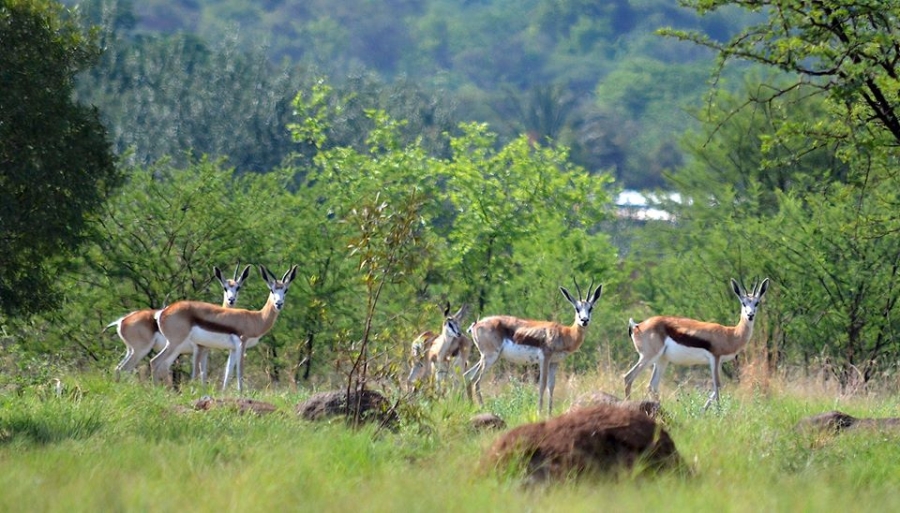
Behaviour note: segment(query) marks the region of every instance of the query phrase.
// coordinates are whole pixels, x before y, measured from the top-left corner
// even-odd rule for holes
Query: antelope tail
[[[124,317],[125,316],[123,316],[105,326],[101,332],[104,332],[110,328],[114,326],[116,326],[116,327],[123,321]]]
[[[629,318],[628,331],[629,337],[633,337],[634,329],[639,325],[632,319],[634,318]]]

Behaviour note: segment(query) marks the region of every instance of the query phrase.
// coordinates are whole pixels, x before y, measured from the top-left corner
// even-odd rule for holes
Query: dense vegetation
[[[180,158],[185,151],[227,158],[240,170],[270,170],[293,150],[285,126],[293,93],[323,76],[336,88],[358,96],[357,106],[382,108],[408,123],[407,138],[422,137],[432,154],[445,154],[447,147],[439,135],[463,121],[488,122],[504,143],[526,133],[535,141],[553,140],[571,148],[570,159],[591,172],[609,172],[620,182],[632,188],[663,186],[663,173],[681,164],[686,157],[678,142],[684,128],[695,124],[691,114],[705,92],[711,54],[701,47],[659,38],[653,31],[663,26],[700,29],[720,40],[754,18],[733,8],[699,17],[673,0],[595,2],[579,0],[376,2],[353,0],[339,3],[295,0],[258,2],[89,0],[77,3],[89,21],[103,27],[105,54],[102,62],[80,83],[79,98],[99,106],[110,126],[119,151],[131,150],[132,162],[147,164],[165,156]],[[358,108],[346,112],[347,128],[336,143],[361,142],[356,123],[365,122]]]
[[[46,0],[4,0],[0,5],[0,149],[0,262],[0,466],[0,509],[297,509],[508,509],[648,509],[811,510],[897,507],[897,445],[891,433],[858,431],[835,438],[793,431],[799,417],[837,408],[859,416],[895,416],[900,296],[900,176],[896,174],[900,136],[900,6],[868,0],[690,0],[685,10],[668,1],[566,2],[348,2],[189,2],[179,18],[160,16],[159,3],[88,2],[76,14]],[[585,392],[621,389],[621,373],[637,358],[626,335],[627,320],[657,314],[682,315],[729,324],[739,316],[728,278],[750,281],[765,276],[771,279],[748,349],[727,370],[721,409],[701,413],[709,371],[671,369],[661,383],[668,430],[696,476],[577,484],[524,495],[514,479],[479,468],[480,455],[493,436],[471,431],[467,418],[480,409],[456,394],[402,387],[411,339],[424,329],[437,329],[444,304],[470,304],[474,317],[498,312],[569,323],[573,315],[558,286],[604,284],[583,347],[563,363],[556,396],[559,411]],[[249,396],[275,403],[283,412],[265,417],[184,411],[191,399],[218,391],[183,379],[174,391],[134,375],[115,383],[110,372],[125,351],[105,325],[126,312],[188,298],[219,302],[211,268],[263,263],[279,276],[293,264],[300,266],[277,324],[248,355]],[[356,384],[383,391],[401,412],[398,432],[302,424],[292,408],[313,391]],[[515,426],[534,419],[534,374],[500,366],[485,386],[486,408]],[[614,206],[612,197],[623,185],[664,185],[657,205],[672,217],[650,222]],[[256,271],[240,295],[243,306],[259,308],[266,292]],[[693,125],[661,108],[674,99],[699,107]],[[246,38],[218,42],[230,20],[247,20]],[[522,116],[512,124],[500,123],[503,105]],[[8,299],[9,290],[30,301],[27,309]],[[666,164],[642,177],[647,159]],[[377,34],[395,39],[373,52]],[[187,20],[188,26],[158,26],[165,19]],[[272,33],[266,53],[252,43]],[[221,369],[225,355],[213,354],[212,369]],[[713,68],[712,89],[698,86]],[[691,48],[682,62],[670,48]],[[672,28],[654,36],[663,16]],[[614,134],[623,152],[604,145]]]
[[[128,2],[85,4],[86,18],[104,22],[93,44],[106,50],[99,65],[80,77],[78,98],[93,96],[110,126],[125,182],[88,221],[87,242],[48,261],[60,307],[27,317],[3,302],[4,366],[18,370],[11,379],[41,382],[62,366],[110,369],[121,354],[121,343],[102,327],[128,310],[164,305],[185,297],[217,301],[211,268],[261,262],[279,274],[296,262],[301,272],[275,329],[250,356],[252,384],[258,387],[290,381],[320,385],[344,381],[361,354],[368,363],[366,380],[393,388],[403,374],[409,342],[419,331],[435,328],[444,302],[471,304],[475,316],[502,312],[569,323],[572,314],[557,286],[601,281],[605,286],[584,348],[565,362],[568,371],[625,367],[635,357],[625,334],[626,320],[666,312],[732,324],[738,313],[727,280],[769,276],[772,281],[745,364],[783,371],[793,366],[829,369],[848,387],[893,376],[898,345],[894,316],[900,291],[897,205],[900,185],[894,172],[898,136],[896,87],[897,11],[863,1],[808,4],[783,0],[742,18],[746,24],[705,33],[670,29],[660,48],[679,40],[717,52],[721,66],[711,98],[678,150],[689,156],[669,171],[665,184],[678,195],[662,202],[674,221],[640,223],[621,216],[612,204],[618,172],[578,164],[575,150],[520,129],[501,135],[490,123],[460,122],[428,81],[366,72],[330,80],[297,54],[298,62],[275,66],[238,42],[215,49],[194,34],[156,35],[139,29]],[[755,7],[757,2],[694,2],[705,21],[718,19],[720,8]],[[736,58],[757,64],[736,86],[725,72]],[[265,292],[256,279],[241,296],[244,306],[259,307]],[[626,84],[658,83],[649,67]],[[534,97],[563,99],[567,91],[553,86]],[[586,10],[599,26],[616,18]],[[610,75],[598,76],[598,89],[615,85]],[[26,199],[16,205],[23,213],[38,207]],[[469,4],[506,13],[500,4]],[[632,30],[650,21],[635,15]],[[647,2],[645,8],[661,8],[668,3]]]

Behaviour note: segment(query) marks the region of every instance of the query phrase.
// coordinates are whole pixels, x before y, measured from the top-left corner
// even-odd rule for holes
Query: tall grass
[[[74,374],[62,377],[63,386],[6,388],[0,394],[0,511],[533,511],[764,511],[900,509],[900,438],[896,433],[859,431],[835,436],[795,432],[793,425],[802,417],[838,408],[857,417],[896,415],[898,401],[889,395],[872,394],[849,398],[798,387],[797,383],[776,383],[761,390],[728,383],[723,392],[722,409],[703,412],[704,390],[675,386],[673,379],[664,384],[664,406],[670,416],[667,428],[695,475],[569,483],[527,491],[515,479],[490,472],[482,463],[482,454],[498,434],[471,430],[467,419],[481,410],[456,395],[425,399],[414,406],[421,416],[403,422],[397,433],[368,427],[353,431],[340,422],[313,424],[299,420],[292,409],[307,393],[260,391],[253,398],[275,403],[281,411],[267,416],[243,415],[224,409],[200,413],[187,408],[200,391],[175,392],[130,380],[115,384],[104,376]],[[485,388],[486,407],[514,425],[536,420],[536,385],[500,378]],[[569,378],[557,387],[557,408],[560,413],[578,394],[600,389],[615,392],[620,388],[618,376],[599,374]]]

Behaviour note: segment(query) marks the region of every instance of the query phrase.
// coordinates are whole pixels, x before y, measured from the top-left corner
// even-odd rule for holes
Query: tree
[[[799,197],[791,195],[782,198],[780,214],[762,225],[756,240],[764,257],[760,259],[785,286],[776,310],[783,312],[785,339],[796,341],[790,349],[807,362],[819,357],[835,361],[844,371],[840,376],[844,383],[852,383],[858,375],[867,380],[883,369],[893,367],[900,346],[896,334],[900,328],[898,301],[900,297],[900,240],[896,237],[897,223],[884,213],[883,204],[898,204],[898,189],[882,189],[874,193],[878,198],[863,198],[860,188],[846,185],[834,185],[831,194]]]
[[[197,298],[200,292],[208,289],[213,278],[212,269],[214,265],[226,270],[238,264],[264,262],[263,257],[276,240],[271,228],[280,198],[276,191],[282,187],[276,174],[263,175],[251,174],[236,179],[234,169],[223,167],[220,162],[202,159],[182,170],[165,161],[149,167],[128,169],[128,186],[110,200],[97,229],[101,236],[86,257],[86,265],[109,282],[104,288],[120,302],[117,308],[125,311],[142,308],[159,308],[177,300]],[[257,190],[267,182],[276,182],[264,190]],[[266,266],[277,267],[266,261]]]
[[[779,203],[777,196],[779,192],[796,194],[821,193],[835,183],[846,183],[851,175],[851,166],[840,157],[836,144],[821,145],[812,134],[806,134],[797,128],[806,125],[823,127],[832,123],[828,100],[806,87],[795,88],[765,102],[747,104],[747,98],[758,97],[760,90],[771,90],[784,81],[783,77],[775,77],[772,84],[753,84],[754,80],[762,80],[761,75],[753,74],[747,76],[744,88],[734,92],[718,92],[717,108],[698,111],[698,118],[704,122],[701,128],[687,133],[681,142],[691,157],[688,163],[669,174],[669,184],[688,197],[710,199],[690,210],[696,215],[708,203],[725,204],[732,193],[741,201],[749,199],[757,192],[762,196],[758,202],[744,203],[745,214],[751,204],[760,207],[751,215],[771,215],[778,211]]]
[[[394,324],[407,324],[396,320],[389,323],[386,319],[394,316],[405,317],[386,295],[407,296],[426,272],[419,263],[429,259],[431,230],[423,217],[424,209],[433,216],[442,203],[433,201],[437,185],[429,176],[429,167],[433,162],[422,147],[421,140],[406,144],[401,133],[405,123],[393,119],[381,110],[365,109],[364,145],[338,146],[332,137],[341,133],[350,102],[358,99],[356,95],[342,96],[327,85],[320,84],[307,94],[300,93],[294,102],[299,121],[289,126],[295,138],[315,149],[312,166],[305,175],[305,183],[298,192],[318,211],[308,219],[306,231],[319,240],[311,245],[307,258],[316,277],[310,284],[314,296],[323,286],[354,298],[350,307],[342,306],[338,300],[320,297],[327,307],[309,308],[308,359],[312,356],[313,329],[340,309],[351,310],[340,317],[354,321],[344,323],[343,343],[336,347],[341,368],[348,374],[347,386],[365,386],[373,354],[398,349],[393,339]],[[348,255],[358,264],[347,272]],[[365,312],[351,311],[364,303]],[[425,209],[425,203],[436,205]],[[419,309],[411,315],[421,315]]]
[[[769,348],[781,355],[798,355],[807,363],[819,357],[834,358],[843,384],[850,384],[860,376],[866,381],[894,360],[900,283],[898,249],[900,181],[895,170],[900,135],[897,63],[900,56],[900,6],[894,2],[816,0],[738,1],[705,0],[684,2],[704,14],[729,6],[762,11],[762,20],[722,43],[697,33],[664,31],[669,35],[706,46],[719,52],[718,77],[729,60],[744,60],[771,70],[763,83],[746,88],[746,99],[715,93],[704,116],[709,126],[690,166],[672,176],[686,200],[679,210],[679,233],[671,231],[668,238],[650,235],[660,251],[679,255],[650,272],[666,283],[655,290],[670,289],[677,274],[719,274],[727,268],[772,276],[777,302],[764,310],[762,328]]]
[[[665,29],[664,34],[711,48],[719,54],[720,71],[731,60],[747,61],[785,72],[795,79],[792,84],[771,89],[769,93],[751,99],[755,101],[766,101],[798,87],[814,88],[843,108],[842,118],[845,129],[832,132],[819,132],[818,143],[827,145],[831,141],[853,137],[873,138],[879,145],[900,143],[900,100],[895,93],[900,82],[900,3],[869,0],[685,0],[683,4],[703,15],[730,6],[767,14],[762,21],[747,27],[725,42],[716,41],[701,33]],[[807,125],[806,130],[814,131],[817,127]]]
[[[287,193],[280,174],[261,175],[252,173],[236,178],[233,169],[223,168],[219,162],[203,159],[181,170],[164,161],[147,168],[125,168],[128,182],[111,196],[92,226],[98,236],[68,261],[67,271],[58,274],[59,294],[66,299],[58,310],[35,316],[17,326],[29,342],[26,353],[36,355],[57,354],[71,363],[105,361],[119,354],[120,342],[110,333],[97,337],[104,326],[121,315],[142,308],[159,308],[181,299],[203,300],[219,304],[221,297],[212,270],[216,266],[230,271],[237,264],[263,264],[275,268],[283,268],[291,256],[279,252],[277,243],[284,233],[272,229],[286,216],[278,209]],[[261,281],[253,279],[243,286],[241,302],[245,308],[258,308],[263,302],[265,289]],[[268,350],[275,339],[272,335],[263,338],[260,350]],[[279,324],[281,334],[290,315],[289,311]]]
[[[291,150],[290,134],[283,128],[289,119],[289,97],[300,85],[299,73],[287,68],[280,69],[269,63],[261,51],[240,51],[230,42],[214,47],[191,35],[130,39],[123,28],[107,27],[106,38],[110,47],[97,67],[79,78],[77,96],[100,106],[114,136],[113,142],[117,151],[128,156],[130,164],[149,165],[165,158],[186,167],[200,155],[226,158],[242,172],[265,172],[279,165]]]
[[[59,296],[54,293],[55,270],[62,264],[57,260],[71,255],[89,236],[89,220],[94,217],[110,193],[121,182],[108,136],[96,110],[71,101],[75,75],[91,66],[101,54],[94,33],[83,33],[69,11],[57,3],[41,0],[5,0],[0,7],[0,106],[0,312],[12,315],[32,313],[49,309],[58,304]]]
[[[464,135],[451,141],[455,154],[440,172],[449,178],[447,196],[457,214],[444,235],[454,249],[446,255],[448,267],[462,284],[477,313],[483,313],[489,305],[521,311],[528,297],[534,306],[548,304],[546,295],[533,290],[538,280],[530,273],[530,282],[520,283],[516,278],[525,269],[536,271],[550,281],[542,289],[553,294],[563,278],[567,283],[573,273],[578,276],[593,276],[609,270],[611,260],[610,247],[602,235],[592,233],[596,225],[605,218],[609,195],[604,187],[610,180],[605,174],[591,175],[568,162],[566,149],[533,145],[525,134],[498,150],[494,149],[496,136],[483,125],[469,124],[463,127]],[[576,251],[568,253],[562,249],[571,244]]]
[[[346,112],[346,101],[325,84],[298,95],[294,103],[299,120],[290,126],[296,139],[317,149],[303,187],[299,191],[320,217],[299,233],[327,233],[326,238],[304,253],[312,263],[329,254],[346,261],[339,252],[352,245],[361,264],[343,279],[332,268],[321,276],[340,287],[350,306],[325,297],[328,306],[317,310],[335,319],[334,308],[346,308],[346,333],[336,333],[338,348],[350,346],[353,361],[363,340],[371,356],[406,349],[396,340],[408,340],[434,321],[433,305],[449,300],[452,304],[469,303],[475,312],[514,312],[550,318],[558,312],[570,312],[568,304],[559,303],[557,287],[576,277],[581,281],[593,278],[608,283],[614,279],[614,250],[605,236],[596,232],[597,225],[608,216],[608,176],[592,175],[568,162],[566,148],[534,145],[525,135],[496,150],[496,136],[483,125],[464,124],[460,136],[447,136],[452,156],[443,160],[427,154],[420,141],[408,143],[403,135],[405,121],[396,121],[381,110],[366,110],[372,128],[365,132],[366,148],[333,146],[334,123]],[[360,319],[361,298],[370,298],[366,319]],[[366,289],[359,291],[360,273]],[[334,249],[323,253],[327,243]]]
[[[557,141],[563,128],[569,124],[568,119],[577,105],[577,98],[560,85],[551,86],[534,86],[527,94],[519,94],[511,88],[506,88],[506,97],[495,108],[500,118],[506,121],[512,133],[519,134],[527,134],[531,140],[543,143],[548,140]]]

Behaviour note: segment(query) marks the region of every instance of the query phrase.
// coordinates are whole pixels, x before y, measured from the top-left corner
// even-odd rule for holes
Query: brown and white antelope
[[[477,394],[479,402],[483,404],[480,388],[480,382],[485,372],[501,357],[515,364],[539,364],[540,370],[538,413],[542,413],[544,392],[549,392],[548,413],[552,413],[553,395],[558,365],[566,356],[578,350],[583,343],[594,305],[601,296],[602,285],[592,292],[593,280],[586,296],[582,299],[580,288],[575,284],[579,297],[576,301],[565,287],[560,287],[560,291],[575,309],[575,319],[571,327],[550,321],[528,320],[510,316],[493,316],[482,319],[472,325],[469,329],[474,344],[481,354],[481,359],[464,375],[469,382],[468,393],[471,400],[473,386]]]
[[[256,344],[261,337],[270,331],[284,305],[285,295],[296,274],[297,266],[293,265],[280,281],[263,266],[259,267],[261,275],[270,290],[265,304],[260,310],[230,309],[207,303],[194,301],[179,301],[163,309],[157,318],[160,330],[167,341],[166,347],[151,360],[154,378],[159,381],[167,377],[168,371],[178,354],[178,348],[187,343],[230,351],[223,381],[223,391],[227,386],[232,369],[238,382],[239,393],[243,391],[243,357],[245,348]]]
[[[467,310],[467,305],[463,304],[456,313],[450,315],[450,305],[448,302],[444,310],[444,320],[441,333],[437,336],[430,331],[426,331],[419,335],[413,343],[412,350],[413,364],[406,382],[412,387],[416,382],[427,380],[434,370],[437,385],[443,381],[448,371],[452,368],[456,368],[462,377],[467,369],[468,359],[472,343],[460,328],[460,323]]]
[[[107,325],[104,330],[116,326],[117,334],[126,346],[126,353],[124,357],[116,367],[116,379],[119,379],[122,371],[129,372],[133,371],[141,360],[153,350],[158,353],[166,347],[166,341],[159,330],[155,317],[160,310],[154,309],[142,309],[130,313]],[[214,272],[223,289],[223,307],[232,307],[236,304],[240,289],[249,274],[250,266],[248,265],[239,277],[238,272],[239,266],[235,268],[234,278],[224,280],[218,267],[214,267]],[[192,379],[200,375],[201,380],[205,380],[208,360],[208,351],[202,351],[199,347],[189,345],[182,348],[180,354],[192,354]]]
[[[712,372],[713,390],[704,406],[706,410],[714,400],[719,403],[720,374],[723,362],[731,360],[747,345],[752,335],[755,315],[763,296],[767,290],[769,282],[767,277],[749,293],[732,278],[731,285],[741,304],[741,317],[737,326],[728,326],[686,318],[666,316],[655,316],[638,323],[629,318],[629,334],[639,355],[639,361],[624,375],[626,399],[630,396],[632,384],[638,375],[649,365],[653,366],[649,387],[651,393],[658,398],[659,383],[668,363],[686,366],[708,364]]]
[[[249,277],[251,266],[248,264],[240,275],[237,274],[239,266],[235,267],[234,277],[231,279],[225,279],[218,267],[214,267],[214,274],[226,291],[233,290],[233,295],[226,292],[222,306],[226,308],[232,308],[236,305],[237,295],[245,280]],[[199,372],[201,383],[205,385],[208,374],[208,365],[209,347],[193,344],[192,350],[193,356],[193,360],[199,362],[197,370]],[[183,347],[182,351],[189,349]]]

